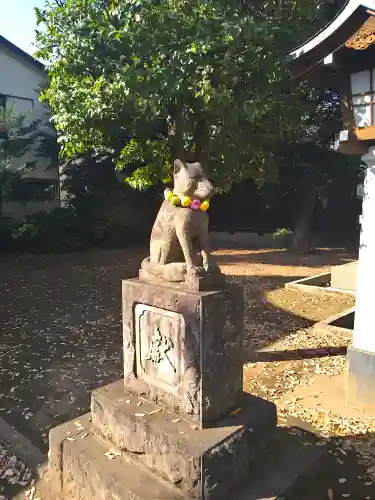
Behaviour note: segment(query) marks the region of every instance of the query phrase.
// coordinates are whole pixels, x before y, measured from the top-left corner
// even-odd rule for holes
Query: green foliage
[[[57,208],[48,212],[44,211],[28,216],[24,220],[14,223],[4,221],[0,226],[0,237],[2,236],[1,251],[41,253],[57,253],[81,251],[96,247],[123,247],[145,242],[149,234],[150,224],[148,226],[139,224],[140,217],[134,217],[133,206],[117,204],[111,213],[107,210],[101,217],[94,209],[94,200],[87,204],[86,210],[76,211],[73,207]]]
[[[16,115],[12,109],[8,110],[4,110],[0,107],[0,127],[3,132],[0,142],[0,215],[2,201],[12,189],[15,183],[19,181],[23,174],[35,167],[35,162],[22,162],[21,159],[30,149],[35,143],[37,135],[37,130],[41,120],[35,120],[31,121],[27,116]]]
[[[293,237],[293,232],[289,229],[285,228],[281,228],[276,231],[272,236],[273,239],[277,248],[282,249],[289,249],[292,243]]]
[[[124,183],[120,183],[120,179],[115,171],[114,159],[112,155],[93,155],[87,154],[76,156],[66,162],[63,168],[63,187],[68,194],[70,207],[72,207],[80,220],[85,221],[85,225],[94,232],[93,238],[96,242],[101,241],[114,246],[125,244],[130,233],[134,233],[134,243],[148,237],[154,215],[153,197],[151,193],[138,193]]]
[[[24,252],[51,252],[56,253],[78,251],[96,247],[122,247],[139,243],[145,243],[148,238],[155,215],[155,205],[160,202],[151,193],[140,193],[119,182],[115,172],[113,158],[109,156],[78,155],[65,163],[62,170],[63,186],[69,196],[66,208],[57,208],[51,211],[36,213],[16,223],[3,223],[2,250]]]
[[[282,55],[315,30],[320,7],[326,3],[322,0],[299,2],[292,0],[263,2],[258,0],[252,2],[225,0],[128,0],[61,0],[46,2],[44,9],[36,9],[38,21],[45,29],[37,32],[38,57],[49,61],[50,86],[42,95],[51,107],[63,154],[66,158],[88,151],[113,152],[118,169],[135,165],[128,177],[129,184],[142,189],[159,180],[168,181],[171,159],[181,155],[188,160],[198,160],[207,165],[211,175],[222,188],[228,189],[232,183],[250,177],[260,182],[275,177],[274,151],[276,143],[288,136],[301,136],[311,108],[315,106],[315,95],[303,85],[290,89],[289,77],[281,66]]]
[[[87,241],[84,234],[79,231],[78,220],[71,209],[57,208],[49,212],[40,212],[32,215],[13,225],[10,232],[10,237],[8,240],[8,250],[22,252],[43,253],[47,253],[51,252],[55,253],[84,250],[89,248],[91,242]]]

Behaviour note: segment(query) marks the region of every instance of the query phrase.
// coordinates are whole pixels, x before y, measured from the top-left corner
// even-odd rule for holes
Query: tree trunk
[[[184,161],[185,157],[184,143],[183,134],[183,120],[181,114],[175,109],[171,110],[168,122],[168,132],[171,146],[172,162],[173,162],[177,159]]]
[[[315,186],[313,184],[300,190],[299,203],[297,207],[297,217],[293,234],[293,238],[291,247],[291,251],[299,254],[308,253],[310,250],[311,236],[311,232],[314,212],[317,199]]]
[[[206,121],[203,119],[199,119],[197,122],[195,132],[195,161],[199,162],[204,168],[207,166],[209,155],[209,147],[210,143],[209,142],[208,127]]]

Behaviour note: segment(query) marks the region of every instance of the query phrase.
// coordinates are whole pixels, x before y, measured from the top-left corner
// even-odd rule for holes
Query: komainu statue
[[[177,158],[174,163],[174,189],[165,189],[165,199],[158,214],[152,230],[150,242],[150,256],[141,263],[142,270],[140,274],[143,277],[155,278],[170,282],[183,282],[189,287],[199,290],[218,286],[224,279],[219,267],[215,262],[210,250],[208,228],[208,216],[207,212],[212,197],[216,191],[206,174],[200,163],[185,163]]]

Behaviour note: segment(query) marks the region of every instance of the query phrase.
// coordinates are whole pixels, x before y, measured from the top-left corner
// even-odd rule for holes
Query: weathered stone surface
[[[239,402],[241,411],[228,417],[210,429],[198,430],[186,420],[124,390],[122,380],[92,392],[92,410],[93,428],[120,449],[134,454],[148,466],[162,476],[178,486],[188,497],[194,499],[215,500],[225,498],[227,494],[250,474],[252,464],[259,459],[276,426],[276,410],[273,404],[242,393]]]
[[[201,210],[201,202],[205,202],[207,210],[209,201],[216,191],[214,187],[208,179],[206,172],[200,163],[185,163],[177,158],[174,163],[174,191],[166,190],[174,200],[172,204],[169,200],[169,196],[162,204],[153,227],[150,240],[150,256],[141,263],[142,270],[146,272],[144,278],[149,280],[149,276],[154,276],[167,282],[183,282],[189,289],[200,290],[212,286],[216,288],[223,282],[223,276],[211,253],[209,242],[208,225],[208,215],[204,209]],[[185,204],[181,201],[185,198]]]
[[[96,435],[90,434],[83,439],[79,437],[70,440],[66,439],[62,442],[62,453],[54,461],[60,460],[60,471],[62,491],[61,498],[67,500],[183,500],[183,496],[178,489],[154,477],[150,471],[140,464],[134,463],[127,457],[116,451],[115,459],[111,460],[105,455],[113,446]],[[72,432],[74,426],[70,425]]]
[[[184,273],[184,279],[181,283],[176,280],[175,283],[179,285],[183,289],[193,291],[204,291],[220,289],[226,286],[225,275],[218,273],[214,270],[213,272],[208,271],[201,275]],[[164,285],[166,280],[149,273],[144,269],[139,269],[139,278],[145,281],[150,281],[156,284]],[[177,263],[173,263],[164,265],[164,268],[169,269],[175,268],[179,266],[183,266],[185,264]],[[168,281],[173,282],[172,276]]]
[[[156,403],[167,406],[173,411],[183,413],[202,428],[209,425],[235,407],[243,385],[242,374],[243,364],[242,343],[243,321],[243,294],[241,288],[228,285],[226,289],[218,291],[202,292],[189,291],[178,285],[169,284],[161,285],[136,279],[123,281],[123,329],[124,351],[124,375],[125,387],[136,394],[147,396]]]
[[[55,427],[50,431],[49,436],[48,470],[48,481],[50,484],[52,491],[57,495],[61,494],[63,489],[63,471],[62,467],[63,455],[63,444],[67,438],[72,439],[79,438],[82,434],[87,433],[91,426],[91,413],[87,413],[79,418],[73,420]]]

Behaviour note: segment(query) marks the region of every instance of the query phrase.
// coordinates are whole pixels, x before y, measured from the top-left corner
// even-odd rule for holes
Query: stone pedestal
[[[243,362],[242,343],[243,321],[243,297],[242,290],[235,287],[230,287],[223,291],[199,292],[189,291],[177,285],[159,285],[136,279],[123,282],[124,379],[126,388],[134,393],[147,396],[151,400],[176,412],[203,428],[235,408],[243,385]]]
[[[230,498],[236,488],[251,476],[252,467],[260,459],[276,426],[276,410],[273,404],[242,393],[242,365],[243,297],[241,289],[227,285],[222,290],[201,292],[188,290],[178,285],[152,283],[141,279],[123,281],[124,379],[92,393],[91,415],[85,416],[85,424],[74,422],[52,430],[50,436],[50,477],[68,499],[126,500],[167,499],[219,500]]]
[[[358,270],[355,316],[352,347],[348,351],[348,372],[347,401],[358,406],[369,407],[375,414],[375,336],[372,328],[373,316],[373,293],[375,282],[375,229],[374,225],[375,217],[375,148],[372,147],[362,159],[367,166],[366,170],[361,221],[361,231]]]

